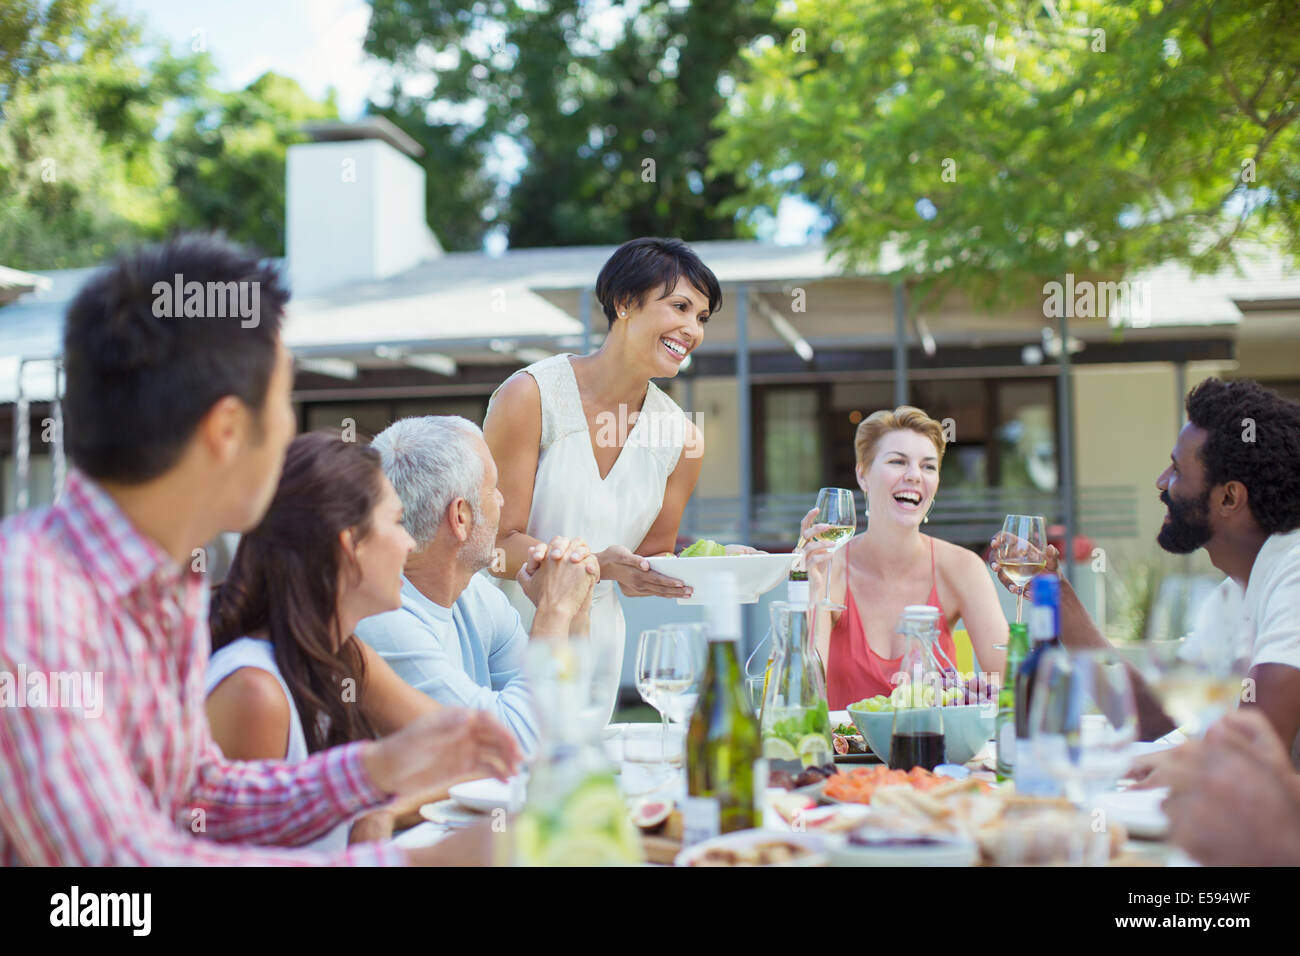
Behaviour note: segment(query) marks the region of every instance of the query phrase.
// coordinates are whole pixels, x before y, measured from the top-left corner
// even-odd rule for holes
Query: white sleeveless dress
[[[570,356],[563,353],[522,369],[534,378],[540,391],[542,423],[539,457],[526,533],[545,542],[557,535],[583,538],[594,553],[618,544],[635,552],[661,511],[667,480],[677,464],[685,442],[687,420],[681,409],[651,381],[641,411],[631,426],[625,423],[630,413],[600,424],[598,439],[626,437],[619,455],[607,476],[601,479]],[[591,636],[597,659],[597,691],[607,702],[606,722],[613,713],[621,680],[625,641],[625,621],[613,580],[597,583],[591,613]],[[528,627],[536,610],[516,582],[496,580]]]
[[[304,732],[293,696],[276,663],[273,645],[269,641],[244,637],[225,645],[210,656],[205,678],[205,695],[210,693],[228,676],[243,667],[251,667],[268,672],[276,678],[289,704],[290,716],[289,734],[283,759],[290,763],[306,760],[309,754]],[[339,824],[331,831],[301,847],[315,850],[341,850],[347,848],[351,824],[349,820]]]

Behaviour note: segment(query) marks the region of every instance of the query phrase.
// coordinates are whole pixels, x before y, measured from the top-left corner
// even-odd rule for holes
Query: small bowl
[[[996,709],[985,704],[934,708],[942,711],[945,743],[944,763],[963,764],[972,759],[995,732]],[[894,710],[874,711],[858,710],[850,706],[848,713],[854,724],[861,732],[872,751],[886,763],[889,759]]]

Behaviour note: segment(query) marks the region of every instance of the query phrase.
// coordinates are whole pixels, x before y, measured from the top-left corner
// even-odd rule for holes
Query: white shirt
[[[1249,648],[1250,665],[1279,664],[1300,669],[1300,534],[1299,530],[1271,535],[1261,548],[1252,566],[1245,591],[1230,578],[1224,580],[1205,602],[1199,612],[1197,626],[1187,642],[1192,650],[1222,642],[1225,635],[1235,635],[1241,646]],[[1291,748],[1293,763],[1300,768],[1300,737],[1299,733]]]
[[[225,645],[211,655],[205,675],[205,693],[210,695],[219,684],[238,669],[250,667],[266,671],[276,678],[288,702],[290,713],[289,730],[283,759],[291,763],[307,760],[308,750],[300,717],[292,694],[278,667],[273,646],[269,641],[244,637]],[[341,823],[328,833],[305,846],[321,850],[338,850],[347,848],[351,824],[351,820]]]

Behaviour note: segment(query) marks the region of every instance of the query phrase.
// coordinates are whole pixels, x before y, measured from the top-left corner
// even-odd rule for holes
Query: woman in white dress
[[[506,557],[492,568],[526,623],[534,609],[513,579],[531,547],[558,535],[583,539],[602,567],[591,611],[591,635],[598,662],[597,693],[612,716],[621,676],[626,627],[613,582],[628,596],[688,597],[692,590],[681,582],[652,571],[645,557],[673,551],[684,507],[698,481],[704,449],[702,433],[651,379],[675,377],[686,357],[701,343],[708,318],[722,304],[718,279],[682,241],[645,237],[623,244],[603,266],[594,291],[610,325],[602,347],[587,356],[557,355],[517,372],[492,395],[483,431],[500,473],[499,488],[504,497],[497,543]]]

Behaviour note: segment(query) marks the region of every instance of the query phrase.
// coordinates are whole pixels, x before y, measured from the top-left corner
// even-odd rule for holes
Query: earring
[[[923,523],[928,523],[929,519],[929,516],[933,509],[934,505],[936,499],[932,499],[931,505],[923,519]]]
[[[626,315],[626,311],[622,311],[619,313],[621,317],[625,317]]]

